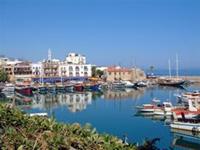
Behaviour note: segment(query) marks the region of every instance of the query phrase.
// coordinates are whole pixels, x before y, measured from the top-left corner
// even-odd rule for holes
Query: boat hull
[[[200,123],[196,123],[182,122],[177,122],[179,121],[175,122],[177,121],[174,122],[171,124],[170,125],[171,128],[174,129],[184,130],[189,131],[200,132]]]
[[[32,88],[30,87],[18,87],[14,89],[16,90],[15,91],[23,95],[27,95],[28,96],[33,95]]]

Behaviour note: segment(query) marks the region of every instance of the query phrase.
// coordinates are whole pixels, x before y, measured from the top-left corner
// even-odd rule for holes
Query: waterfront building
[[[37,62],[39,63],[33,63],[31,64],[32,72],[32,76],[35,77],[40,77],[41,76],[43,71],[43,67],[42,62]]]
[[[60,61],[56,59],[51,59],[53,60],[46,60],[42,62],[43,72],[44,77],[58,77],[59,75],[59,69],[58,71],[59,67]]]
[[[59,70],[59,76],[68,77],[91,77],[92,73],[92,65],[90,64],[69,64],[65,62],[61,62],[63,63],[60,63]]]
[[[59,76],[68,77],[91,77],[92,75],[92,66],[91,64],[87,64],[86,61],[86,57],[80,54],[73,53],[69,53],[66,58],[65,61],[60,62],[59,67]]]
[[[59,67],[60,61],[59,59],[52,59],[52,53],[50,49],[48,51],[48,58],[45,60],[43,60],[41,68],[41,72],[40,75],[42,72],[43,76],[44,77],[58,77],[59,75],[59,69],[58,71]]]
[[[32,76],[31,62],[22,61],[14,60],[13,61],[9,60],[8,62],[7,60],[3,67],[7,74],[8,74],[9,78],[10,81],[23,80],[30,80]]]
[[[14,78],[15,82],[16,80],[25,81],[31,81],[32,75],[32,73],[31,62],[29,62],[23,61],[25,62],[18,63],[14,65]]]
[[[144,71],[140,70],[142,69],[136,68],[124,68],[117,66],[113,66],[115,67],[108,67],[104,72],[106,79],[106,81],[110,82],[122,80],[131,81],[135,81],[144,80],[146,77]]]
[[[86,57],[80,54],[74,53],[69,53],[66,58],[65,61],[66,63],[71,64],[86,64]]]

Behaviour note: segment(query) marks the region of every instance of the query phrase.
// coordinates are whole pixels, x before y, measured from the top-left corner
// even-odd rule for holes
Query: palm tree
[[[152,74],[154,72],[152,71],[156,68],[154,66],[150,66],[150,68],[149,68]]]

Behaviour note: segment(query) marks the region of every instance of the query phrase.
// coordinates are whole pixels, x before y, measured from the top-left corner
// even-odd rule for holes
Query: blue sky
[[[60,59],[64,59],[67,53],[71,51],[81,53],[87,56],[89,62],[98,65],[107,65],[120,64],[124,66],[129,66],[135,62],[139,66],[146,68],[153,64],[156,68],[167,68],[169,57],[175,68],[175,56],[178,52],[181,68],[199,68],[200,60],[200,0],[0,0],[0,54],[2,54],[13,57],[29,59],[33,61],[37,61],[47,57],[48,48],[52,49],[53,56]]]

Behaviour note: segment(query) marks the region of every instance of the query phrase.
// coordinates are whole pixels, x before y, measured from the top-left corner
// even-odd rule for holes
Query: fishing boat
[[[80,92],[81,92],[85,89],[84,88],[83,84],[77,84],[75,85],[74,86],[74,90]]]
[[[154,110],[154,115],[170,116],[172,115],[172,112],[173,106],[171,102],[163,102],[163,105],[160,107],[156,107]]]
[[[135,83],[136,87],[147,87],[148,85],[149,84],[145,81],[139,81]]]
[[[47,89],[48,87],[48,92],[52,93],[56,93],[57,88],[56,85],[51,84],[49,85],[48,85]]]
[[[170,125],[171,128],[176,129],[189,131],[196,132],[200,132],[200,120],[196,119],[187,119],[183,118],[181,119],[177,119],[179,120],[175,121],[172,123]]]
[[[129,81],[122,81],[122,83],[125,83],[125,88],[137,88],[135,84]]]
[[[33,95],[32,88],[33,87],[27,86],[16,86],[15,89],[15,91],[23,95],[25,95],[29,96]]]
[[[126,84],[120,81],[115,81],[111,83],[111,88],[114,89],[121,89],[125,88],[125,86]]]
[[[84,86],[84,90],[89,91],[99,91],[100,89],[100,84],[94,83],[85,83]]]
[[[45,93],[47,93],[48,89],[46,86],[44,86],[40,85],[42,86],[38,86],[38,92],[42,94]]]
[[[200,102],[200,92],[198,91],[194,91],[192,92],[187,92],[180,94],[175,95],[180,101],[184,102],[188,102],[188,99],[191,99],[189,100]]]
[[[143,104],[142,106],[138,106],[135,108],[137,108],[139,112],[149,113],[153,113],[156,108],[157,108],[157,109],[162,107],[160,103],[160,100],[154,99],[152,100],[152,104]]]
[[[175,108],[172,110],[173,116],[175,119],[178,118],[182,118],[184,116],[186,118],[193,118],[199,115],[200,115],[200,109],[197,109],[197,108],[193,106],[193,104],[191,100],[188,100],[188,108]]]
[[[14,92],[15,90],[15,86],[13,84],[9,83],[5,85],[1,91],[1,92],[5,93],[3,92]]]
[[[72,84],[68,84],[64,86],[66,92],[73,92],[74,89],[74,85]]]

